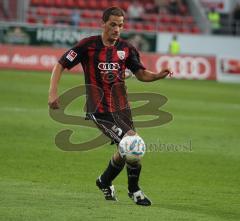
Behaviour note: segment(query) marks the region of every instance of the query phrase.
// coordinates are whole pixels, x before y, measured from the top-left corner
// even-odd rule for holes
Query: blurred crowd
[[[127,7],[124,7],[129,21],[142,21],[143,16],[150,14],[167,13],[171,15],[187,15],[187,5],[184,0],[158,0],[156,4],[154,0],[146,0],[148,1],[140,0],[136,0],[132,1],[125,0]],[[64,19],[60,18],[62,16],[52,16],[50,12],[56,6],[50,3],[56,0],[38,0],[40,1],[33,0],[29,0],[29,10],[26,11],[27,15],[25,16],[28,22],[28,16],[31,23],[38,23],[51,24],[64,22]],[[0,0],[0,20],[14,20],[14,13],[12,13],[12,5],[17,5],[18,0],[10,0],[12,1],[4,0]],[[81,7],[80,9],[76,3],[77,7],[69,8],[72,9],[70,14],[68,14],[69,18],[67,21],[70,24],[76,26],[80,23],[82,17],[81,14]],[[121,7],[121,1],[112,1],[112,4],[116,5]],[[55,14],[59,14],[58,9],[66,8],[66,4],[61,7],[56,7],[56,11]],[[49,14],[46,16],[41,16],[41,14],[44,15],[47,13],[44,7],[49,6]],[[72,0],[73,4],[78,2],[78,0]],[[109,4],[105,6],[111,6],[111,1],[108,1]],[[62,1],[62,3],[66,3],[69,1]],[[42,9],[46,12],[41,12]],[[31,10],[32,7],[35,10]],[[95,8],[96,11],[99,8]]]
[[[233,11],[232,18],[233,34],[236,35],[240,35],[240,3],[238,3],[235,7]]]
[[[208,9],[207,12],[207,17],[209,21],[212,33],[215,34],[223,34],[240,35],[240,3],[236,2],[236,3],[232,10],[228,13],[224,13],[213,7]]]
[[[138,1],[134,0],[129,6],[127,10],[127,13],[130,19],[133,20],[137,21],[141,20],[141,19],[145,12],[146,14],[153,13],[157,14],[161,12],[162,13],[167,13],[173,15],[187,15],[188,11],[187,9],[187,5],[184,0],[164,0],[158,1],[158,4],[154,4],[148,3],[144,5],[143,5],[141,1]]]
[[[101,13],[104,8],[114,5],[122,7],[126,12],[127,17],[126,21],[132,24],[149,22],[150,25],[144,30],[156,30],[158,20],[160,15],[164,17],[164,15],[172,16],[172,18],[187,17],[191,17],[190,11],[186,0],[125,0],[121,1],[113,0],[108,1],[104,0],[100,1],[96,0],[66,0],[62,1],[56,0],[29,0],[23,2],[29,2],[29,6],[27,10],[25,10],[25,21],[29,23],[42,23],[46,25],[61,24],[71,25],[77,27],[84,27],[84,22],[88,20],[91,27],[99,27],[101,17]],[[240,4],[237,4],[231,12],[230,14],[226,15],[221,14],[218,10],[211,8],[207,11],[206,16],[208,19],[213,34],[223,34],[226,32],[233,34],[240,34]],[[18,0],[0,0],[0,21],[17,21],[17,10],[22,1]],[[183,25],[181,32],[188,31],[186,25],[181,20],[173,19],[172,26],[182,23]],[[163,29],[168,22],[168,18],[160,20]],[[177,30],[172,27],[170,27],[174,33]],[[88,15],[88,13],[92,13],[94,15]],[[84,3],[83,8],[80,4]],[[195,33],[199,33],[197,29]],[[91,6],[95,4],[95,7]],[[99,4],[102,7],[98,7]],[[166,31],[170,31],[167,28]]]

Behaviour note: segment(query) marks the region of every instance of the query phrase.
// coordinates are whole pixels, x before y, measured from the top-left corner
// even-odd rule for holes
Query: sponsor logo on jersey
[[[72,62],[77,56],[77,53],[72,50],[69,50],[71,51],[67,54],[66,58],[70,61]]]
[[[121,50],[117,51],[117,54],[120,60],[123,60],[125,57],[125,51],[119,51]]]
[[[120,65],[117,63],[106,63],[102,62],[98,64],[98,68],[102,71],[116,71],[120,69]]]

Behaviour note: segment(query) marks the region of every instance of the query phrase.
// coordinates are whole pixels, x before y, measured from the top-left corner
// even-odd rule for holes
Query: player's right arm
[[[58,85],[62,75],[64,69],[68,69],[69,70],[80,63],[86,54],[85,52],[87,47],[91,42],[95,42],[96,37],[92,36],[94,37],[85,38],[80,41],[77,45],[65,52],[59,60],[57,64],[53,67],[50,83],[48,103],[51,109],[58,109],[59,107],[58,92]]]
[[[49,107],[53,109],[57,109],[59,108],[58,91],[58,85],[62,75],[63,70],[64,70],[63,66],[59,63],[57,63],[54,67],[52,71],[52,73],[50,81],[49,94],[48,101]]]

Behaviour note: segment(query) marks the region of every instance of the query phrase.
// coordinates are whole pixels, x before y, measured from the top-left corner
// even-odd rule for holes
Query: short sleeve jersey
[[[98,113],[115,112],[129,107],[124,77],[126,68],[130,69],[134,73],[140,69],[146,69],[140,61],[140,57],[138,51],[128,42],[122,39],[118,39],[114,46],[104,46],[101,36],[98,36],[91,36],[82,40],[74,47],[69,50],[60,58],[59,63],[65,68],[70,69],[80,63],[82,65],[85,77],[87,108],[87,113]]]

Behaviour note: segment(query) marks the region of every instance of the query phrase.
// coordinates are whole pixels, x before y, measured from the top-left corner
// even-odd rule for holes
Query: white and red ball
[[[130,162],[139,161],[144,155],[146,150],[146,146],[143,140],[140,136],[137,135],[129,136],[130,135],[123,137],[119,144],[119,152],[122,157],[126,157],[126,161]]]

